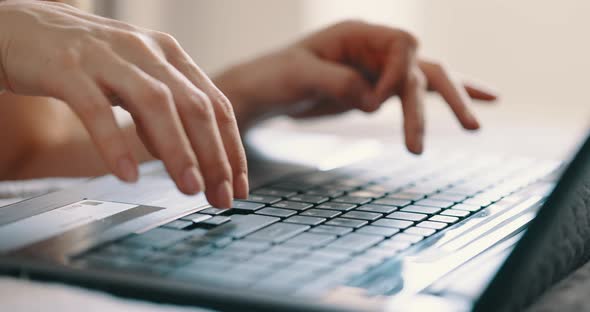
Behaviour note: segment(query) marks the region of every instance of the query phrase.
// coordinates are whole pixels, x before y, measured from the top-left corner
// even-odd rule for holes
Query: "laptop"
[[[106,291],[119,296],[226,311],[513,311],[527,307],[546,290],[590,258],[590,216],[587,197],[583,196],[590,178],[590,141],[586,140],[572,160],[566,163],[523,158],[439,152],[423,157],[387,153],[348,165],[328,170],[264,162],[252,163],[252,191],[248,200],[236,200],[232,210],[220,210],[208,206],[203,196],[189,197],[178,193],[159,164],[142,166],[142,179],[135,186],[121,183],[111,176],[101,177],[67,190],[59,191],[0,208],[0,274],[30,279],[62,282]]]

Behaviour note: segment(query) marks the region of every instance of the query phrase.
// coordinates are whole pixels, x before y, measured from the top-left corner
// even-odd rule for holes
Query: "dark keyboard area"
[[[318,171],[286,177],[253,190],[248,200],[235,200],[231,210],[207,208],[138,235],[133,235],[75,256],[72,260],[75,265],[145,273],[190,282],[197,282],[220,286],[259,289],[288,294],[317,296],[336,286],[345,284],[389,259],[402,256],[419,249],[419,245],[451,227],[460,226],[461,222],[485,208],[509,200],[509,196],[526,190],[527,185],[540,180],[554,170],[555,166],[523,159],[489,158],[473,159],[468,155],[440,157],[433,161],[412,159],[394,162],[386,158],[369,163],[326,171]]]

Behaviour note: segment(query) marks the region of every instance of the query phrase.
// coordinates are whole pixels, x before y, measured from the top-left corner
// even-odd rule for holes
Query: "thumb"
[[[328,97],[330,100],[338,102],[347,107],[353,108],[357,108],[363,111],[374,111],[378,106],[370,84],[360,73],[353,68],[345,65],[326,61],[316,58],[309,68],[306,73],[307,88],[313,90],[314,93]]]

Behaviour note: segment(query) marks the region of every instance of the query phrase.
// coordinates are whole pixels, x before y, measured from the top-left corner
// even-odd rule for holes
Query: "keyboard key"
[[[252,192],[252,194],[261,195],[271,196],[276,197],[285,197],[285,198],[296,194],[298,193],[292,191],[286,190],[267,188],[262,188],[256,190]]]
[[[349,196],[360,197],[375,198],[379,198],[384,196],[385,194],[385,192],[372,191],[364,190],[358,190],[360,191],[356,191],[348,193]]]
[[[452,209],[463,210],[473,212],[478,211],[483,208],[481,206],[466,204],[457,204],[452,207]]]
[[[248,239],[270,241],[268,242],[278,243],[282,242],[298,234],[303,232],[309,228],[309,226],[296,224],[282,223],[276,223],[265,228],[253,233],[248,236]]]
[[[341,196],[345,193],[343,191],[336,189],[323,189],[319,188],[321,189],[312,189],[305,192],[306,195],[311,195],[318,196],[335,198],[336,197]]]
[[[383,236],[357,234],[355,233],[350,233],[339,238],[328,245],[328,247],[338,249],[343,249],[354,252],[361,252],[370,247],[378,243],[383,240]]]
[[[223,249],[229,251],[234,251],[261,252],[270,248],[272,244],[268,241],[258,241],[246,239],[241,239],[243,240],[238,240],[230,244]],[[271,226],[265,229],[271,228]]]
[[[383,215],[384,214],[368,212],[360,211],[352,211],[344,214],[340,217],[345,218],[358,219],[372,221],[376,220],[382,217]]]
[[[300,260],[301,261],[315,263],[325,263],[331,265],[337,264],[345,261],[351,258],[348,253],[343,253],[325,252],[321,249],[311,253],[305,257]]]
[[[427,198],[427,199],[420,200],[415,202],[415,205],[425,206],[441,208],[448,208],[454,205],[455,203],[451,201],[447,201],[435,200]]]
[[[450,209],[446,209],[441,212],[441,215],[443,215],[457,217],[465,217],[469,215],[470,213],[469,211],[463,210]]]
[[[212,215],[219,215],[229,210],[225,209],[221,209],[210,207],[211,208],[207,208],[200,211],[198,212],[200,213]]]
[[[299,215],[326,218],[332,218],[337,216],[341,214],[341,212],[333,210],[323,209],[309,209],[300,213]]]
[[[360,233],[378,235],[382,236],[389,237],[399,232],[400,230],[396,228],[386,227],[382,227],[378,226],[369,225],[360,228],[355,232]]]
[[[382,205],[392,206],[397,207],[403,207],[410,204],[412,202],[411,201],[403,199],[389,198],[382,198],[371,202],[371,204]]]
[[[309,254],[309,250],[295,246],[284,245],[280,245],[272,248],[268,251],[262,254],[266,257],[278,259],[294,260],[295,259],[300,258]]]
[[[272,224],[280,220],[279,218],[274,217],[251,214],[251,215],[232,215],[232,221],[215,228],[208,233],[209,235],[220,236],[227,236],[235,238],[241,238],[262,228]]]
[[[231,221],[231,217],[219,216],[214,216],[214,217],[207,219],[199,223],[201,224],[211,226],[218,226]]]
[[[189,221],[194,223],[198,223],[206,220],[212,218],[212,216],[210,215],[198,213],[195,213],[188,215],[181,218],[181,220]]]
[[[325,225],[319,225],[319,226],[311,228],[309,232],[319,233],[332,234],[340,236],[348,233],[352,231],[352,229],[348,227],[335,226]]]
[[[459,221],[459,218],[450,216],[439,215],[435,215],[437,216],[434,216],[429,219],[430,221],[443,222],[449,224],[455,223],[455,222]]]
[[[333,235],[329,235],[312,233],[306,232],[292,238],[284,243],[284,245],[294,245],[303,246],[309,248],[314,248],[326,245],[328,243],[334,240],[337,236]]]
[[[432,229],[436,230],[440,230],[448,226],[447,225],[446,223],[445,223],[429,221],[424,221],[419,223],[415,226],[419,227]]]
[[[365,211],[372,212],[383,213],[385,214],[390,213],[398,209],[397,207],[393,206],[376,205],[370,204],[365,204],[367,205],[362,205],[356,208],[355,210]]]
[[[273,204],[282,200],[282,198],[280,197],[268,196],[264,195],[260,195],[250,194],[246,200],[246,201],[259,203],[268,204]]]
[[[416,235],[403,233],[399,233],[389,238],[389,242],[393,242],[400,241],[409,242],[413,244],[418,242],[424,239],[424,236],[420,235]]]
[[[475,197],[473,198],[469,198],[463,201],[463,204],[467,204],[476,206],[481,207],[486,207],[493,203],[489,199],[485,198],[481,198]]]
[[[189,231],[180,231],[171,229],[161,228],[155,228],[144,233],[132,236],[124,240],[123,243],[127,245],[142,247],[163,248],[170,246],[189,237],[189,236],[194,235]]]
[[[388,227],[400,229],[404,229],[414,224],[414,222],[410,221],[391,219],[379,219],[371,224],[375,226]]]
[[[431,195],[427,198],[429,199],[447,201],[451,201],[457,203],[462,201],[467,197],[464,195],[457,194],[443,193],[439,193]]]
[[[325,209],[343,211],[347,211],[351,210],[357,206],[353,204],[341,203],[327,202],[329,203],[324,203],[317,206],[314,208]]]
[[[327,225],[344,226],[342,227],[358,228],[367,224],[368,224],[368,222],[364,220],[351,219],[341,218],[337,217],[326,222],[325,224]]]
[[[402,250],[407,248],[412,245],[412,241],[408,240],[403,240],[402,236],[402,239],[398,239],[392,240],[394,239],[388,239],[380,243],[376,248],[387,248],[393,250]],[[401,234],[397,234],[401,236],[405,235],[402,233]]]
[[[162,226],[162,227],[172,229],[181,230],[186,228],[192,225],[193,223],[190,221],[180,220],[176,220]]]
[[[291,223],[303,224],[308,225],[317,225],[327,220],[324,218],[315,217],[303,216],[297,215],[284,220],[284,222]]]
[[[289,197],[289,201],[305,202],[303,203],[319,204],[327,201],[330,199],[327,197],[318,196],[310,195],[305,195],[300,194],[293,196]]]
[[[300,211],[313,207],[313,205],[311,204],[299,202],[285,200],[280,202],[279,202],[272,205],[272,207],[296,210]]]
[[[359,205],[361,204],[365,204],[371,201],[371,199],[370,198],[362,197],[346,196],[342,196],[331,200],[334,202],[347,203],[351,204],[355,204]]]
[[[401,209],[401,211],[406,212],[411,212],[427,214],[435,214],[442,210],[440,208],[423,206],[411,205]]]
[[[424,214],[415,213],[405,212],[396,211],[386,216],[388,218],[404,220],[413,221],[422,221],[422,220],[427,218],[428,216]]]
[[[403,199],[408,200],[413,200],[411,201],[419,200],[425,198],[425,195],[423,194],[418,193],[402,192],[397,192],[399,193],[395,193],[388,195],[387,194],[387,198]]]
[[[414,227],[410,227],[404,231],[404,233],[409,234],[411,234],[423,236],[429,236],[435,233],[437,231],[435,230],[426,228]]]
[[[289,217],[296,214],[296,211],[291,210],[287,209],[275,208],[271,207],[267,207],[259,210],[254,213],[258,214],[284,218]]]
[[[264,207],[265,206],[264,204],[249,202],[237,200],[233,200],[232,210],[233,209],[248,211],[255,211]]]

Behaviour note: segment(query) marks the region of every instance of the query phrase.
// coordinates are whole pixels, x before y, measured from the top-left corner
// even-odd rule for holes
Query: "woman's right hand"
[[[161,159],[170,175],[182,192],[190,195],[205,190],[208,201],[215,207],[229,208],[233,197],[246,198],[248,193],[247,165],[243,147],[231,104],[224,94],[219,90],[170,35],[139,28],[125,23],[88,14],[64,4],[35,1],[8,1],[0,3],[0,88],[18,94],[55,97],[66,102],[82,121],[111,171],[124,181],[135,181],[138,177],[137,163],[115,120],[111,106],[120,105],[132,115],[143,142],[153,155]]]

